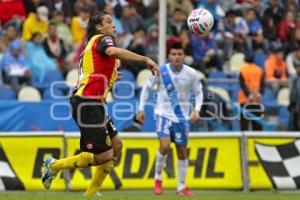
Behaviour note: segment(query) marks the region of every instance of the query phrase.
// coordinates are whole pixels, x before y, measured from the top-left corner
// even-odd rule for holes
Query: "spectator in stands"
[[[7,81],[15,90],[19,90],[20,84],[26,83],[24,84],[30,85],[31,83],[31,74],[27,61],[24,56],[22,52],[20,39],[16,39],[10,43],[9,47],[5,54],[1,63],[1,69],[3,69],[4,70]]]
[[[37,77],[37,82],[42,83],[43,83],[46,75],[49,71],[57,70],[55,60],[48,57],[44,49],[42,44],[43,40],[42,35],[39,33],[33,33],[32,36],[31,40],[25,43],[26,57],[29,63],[30,68],[32,72],[33,76]]]
[[[7,51],[8,47],[10,43],[11,42],[18,38],[18,34],[16,29],[14,25],[9,25],[5,30],[4,28],[4,33],[2,37],[1,36],[0,45],[0,52],[4,52]]]
[[[296,131],[300,131],[300,91],[300,63],[298,63],[295,65],[297,73],[297,77],[294,81],[291,90],[290,99],[290,103],[289,108],[291,117],[290,118],[291,121],[290,124],[289,130]]]
[[[185,15],[184,17],[186,18],[194,8],[193,7],[193,6],[190,1],[182,0],[167,0],[168,12],[169,14],[174,13],[176,9],[181,9],[184,15]]]
[[[263,35],[266,47],[266,52],[269,52],[269,50],[271,46],[281,44],[280,40],[278,39],[277,34],[276,27],[274,23],[274,19],[270,17],[265,19],[267,21],[262,21],[263,23]]]
[[[217,26],[217,30],[215,36],[214,36],[217,43],[220,49],[221,48],[224,52],[224,58],[227,60],[232,56],[233,52],[234,43],[235,39],[235,35],[234,33],[236,24],[235,21],[236,16],[235,11],[231,10],[230,10],[226,12],[226,16],[225,19],[219,21]]]
[[[23,41],[27,41],[31,39],[33,35],[33,34],[37,32],[41,34],[42,37],[44,37],[48,29],[48,8],[45,6],[40,6],[39,8],[38,6],[36,13],[31,12],[24,22],[23,27],[22,39]]]
[[[26,16],[28,17],[30,13],[36,13],[38,7],[39,7],[43,5],[42,0],[23,0],[23,1],[25,8],[26,12]]]
[[[24,4],[23,4],[22,0],[7,0],[5,1],[1,1],[0,4],[0,21],[4,24],[9,21],[13,19],[24,20],[25,16],[26,16]]]
[[[246,17],[245,15],[246,23],[248,28],[248,32],[247,36],[246,45],[248,51],[252,51],[257,49],[258,48],[263,46],[263,32],[261,24],[259,20],[256,15],[256,10],[253,8],[249,8],[246,12]]]
[[[291,32],[290,36],[285,40],[283,44],[284,46],[285,54],[288,54],[293,51],[300,46],[300,26],[296,26],[298,27],[296,29],[292,29]]]
[[[213,55],[217,54],[217,46],[214,40],[208,35],[201,36],[199,35],[192,35],[191,41],[192,45],[193,53],[193,58],[196,65],[197,65],[202,62],[204,62],[208,63],[210,59],[211,59]]]
[[[56,25],[57,32],[57,36],[61,39],[62,39],[65,44],[68,48],[69,50],[72,49],[73,43],[73,37],[70,28],[65,22],[64,15],[63,13],[59,11],[55,11],[54,13],[54,17],[53,21]]]
[[[172,13],[172,19],[171,17],[168,21],[168,25],[170,28],[172,32],[172,35],[179,36],[179,35],[181,31],[184,27],[186,22],[186,18],[185,18],[183,13],[181,9],[180,8],[176,8],[178,9],[175,9],[174,13]]]
[[[225,15],[225,13],[221,7],[216,0],[202,0],[198,5],[198,7],[207,9],[208,10],[212,13],[213,16],[215,21],[218,22],[218,20],[224,17]]]
[[[147,33],[149,29],[149,27],[150,27],[155,24],[156,25],[158,26],[159,24],[158,25],[159,16],[159,12],[158,7],[155,7],[151,12],[152,16],[150,16],[146,21],[145,19],[144,26]],[[172,31],[170,26],[166,26],[166,29],[167,35],[172,35]]]
[[[147,8],[145,5],[143,0],[134,0],[131,4],[135,9],[138,14],[138,15],[142,16],[143,19],[147,19],[149,15]]]
[[[144,29],[140,28],[133,33],[133,36],[127,48],[129,50],[140,55],[141,55],[145,56],[146,54],[145,45],[144,47],[145,38],[145,34]],[[134,62],[126,61],[127,67],[126,65],[126,69],[130,70],[135,76],[136,77],[137,75],[141,70],[147,68],[145,67],[147,66],[142,63],[138,63]]]
[[[189,33],[190,32],[186,29],[182,29],[182,30],[179,37],[180,41],[182,45],[183,51],[184,49],[185,56],[184,63],[191,66],[194,62],[193,55],[191,39]]]
[[[250,112],[259,118],[262,114],[261,101],[261,96],[263,92],[264,88],[264,77],[263,72],[260,67],[254,64],[254,52],[247,52],[245,56],[245,60],[246,64],[242,66],[240,70],[239,81],[241,89],[239,93],[239,102],[241,106],[249,112],[252,110],[257,110],[254,112]],[[242,113],[240,123],[241,130],[248,130],[250,129],[249,125],[252,124],[252,130],[262,130],[262,126],[256,121],[252,119],[247,115]]]
[[[239,6],[239,5],[236,4],[236,0],[219,0],[219,3],[222,8],[225,12],[228,12],[230,10],[234,10],[240,7]]]
[[[88,7],[88,8],[90,12],[90,14],[91,14],[95,13],[98,9],[97,8],[97,4],[92,0],[76,0],[75,5],[74,3],[75,14],[80,15],[79,13],[81,12],[82,7]]]
[[[153,25],[150,27],[149,28],[145,42],[146,49],[145,47],[146,52],[146,56],[149,57],[156,62],[158,61],[158,52],[159,54],[158,47],[158,27],[157,25]]]
[[[263,14],[263,19],[264,21],[268,21],[268,18],[272,18],[275,26],[276,27],[283,18],[285,12],[284,8],[280,5],[280,1],[278,0],[269,0],[269,4],[267,8],[265,10]]]
[[[122,14],[122,19],[121,19],[123,26],[125,34],[126,33],[132,33],[139,28],[144,26],[144,23],[142,18],[136,11],[134,7],[128,5],[128,6],[123,7]]]
[[[297,0],[287,0],[283,1],[285,9],[285,10],[289,10],[293,12],[294,13],[300,12],[300,4],[299,4],[300,2]]]
[[[290,53],[287,57],[286,61],[287,69],[289,76],[294,77],[297,75],[296,68],[296,66],[300,66],[300,45],[296,50]]]
[[[241,38],[240,44],[245,43],[246,47],[245,45],[247,51],[252,51],[262,46],[263,40],[263,33],[261,25],[259,21],[256,16],[256,12],[254,8],[249,8],[246,12],[245,19],[241,19],[237,24],[235,29],[235,33]]]
[[[90,17],[90,6],[86,6],[86,5],[79,8],[79,15],[72,18],[71,25],[71,30],[74,41],[77,46],[78,46],[81,44],[85,37],[85,29],[87,26],[88,21]]]
[[[289,35],[290,37],[291,30],[295,29],[296,28],[295,17],[293,12],[291,11],[287,11],[284,17],[284,18],[279,24],[277,28],[278,37],[279,37],[281,41],[285,41],[286,40]]]
[[[265,62],[264,67],[265,74],[266,76],[267,84],[273,91],[276,94],[280,88],[287,85],[287,72],[286,65],[284,61],[284,52],[282,46],[272,47],[272,51],[268,58]]]
[[[53,18],[55,13],[60,12],[58,13],[63,13],[65,18],[66,22],[70,23],[71,21],[72,15],[72,11],[71,6],[68,0],[44,0],[45,5],[49,8],[50,17]]]
[[[122,23],[120,19],[116,17],[113,9],[111,5],[110,4],[106,4],[104,8],[104,11],[111,15],[112,17],[113,23],[115,24],[116,30],[116,34],[119,35],[123,33],[124,33],[124,31]]]
[[[50,23],[48,31],[48,35],[44,40],[43,42],[43,46],[48,57],[55,59],[61,72],[65,74],[68,70],[66,65],[65,60],[67,54],[65,46],[63,40],[58,37],[57,34],[56,24],[54,23]]]
[[[151,11],[151,16],[147,19],[144,21],[144,26],[146,31],[148,31],[148,29],[151,25],[156,24],[158,26],[159,15],[159,11],[158,8],[153,8],[152,13]]]
[[[276,46],[278,47],[273,47],[273,51],[272,52],[269,56],[264,65],[264,68],[266,76],[266,80],[280,80],[285,81],[287,77],[286,70],[286,66],[284,60],[284,54],[282,46]]]

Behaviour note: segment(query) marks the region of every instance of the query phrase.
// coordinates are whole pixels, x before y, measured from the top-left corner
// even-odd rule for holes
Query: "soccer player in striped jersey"
[[[183,63],[184,59],[184,52],[180,43],[174,43],[171,47],[168,56],[170,62],[160,67],[160,77],[151,77],[143,88],[141,93],[139,111],[136,119],[143,123],[145,119],[144,106],[149,95],[149,91],[158,88],[157,93],[156,108],[155,106],[157,136],[160,141],[160,147],[156,154],[155,175],[155,182],[154,193],[158,195],[163,194],[162,183],[162,171],[167,158],[167,154],[170,148],[170,143],[174,142],[176,146],[178,161],[178,176],[177,195],[189,196],[193,193],[185,186],[188,163],[186,146],[188,142],[189,120],[191,120],[194,124],[199,118],[199,114],[203,99],[202,86],[196,74],[195,70]],[[192,90],[195,94],[195,106],[191,105],[189,96]]]
[[[87,43],[80,60],[79,78],[77,87],[76,87],[70,100],[72,108],[72,116],[80,130],[80,148],[82,152],[80,154],[62,159],[47,158],[44,162],[45,170],[42,176],[42,182],[45,188],[49,189],[53,179],[60,170],[66,169],[83,168],[93,166],[96,168],[91,183],[84,194],[90,196],[97,193],[107,175],[113,167],[114,162],[117,158],[122,148],[122,143],[114,124],[106,112],[104,105],[107,94],[112,87],[118,76],[117,70],[119,63],[119,59],[121,59],[145,63],[151,71],[153,75],[158,75],[159,71],[156,64],[150,58],[136,54],[130,51],[116,47],[114,40],[115,34],[115,26],[112,21],[112,17],[106,13],[101,13],[91,16],[87,28]]]

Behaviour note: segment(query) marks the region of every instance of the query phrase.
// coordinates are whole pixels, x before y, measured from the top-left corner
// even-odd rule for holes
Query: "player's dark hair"
[[[109,14],[105,12],[101,12],[96,14],[95,14],[90,17],[86,30],[87,34],[87,40],[90,40],[94,35],[99,34],[99,32],[96,28],[97,23],[102,25],[104,15]]]
[[[171,49],[183,49],[182,44],[180,42],[176,42],[172,44],[170,48]]]
[[[171,44],[167,50],[167,54],[170,54],[171,50],[174,49],[179,50],[183,50],[182,44],[180,42],[176,42],[172,44],[172,46]]]

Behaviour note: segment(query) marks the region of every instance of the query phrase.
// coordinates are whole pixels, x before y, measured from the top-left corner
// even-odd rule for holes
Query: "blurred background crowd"
[[[263,91],[261,100],[267,109],[266,114],[268,121],[275,120],[286,129],[295,130],[300,128],[298,122],[294,123],[295,119],[299,121],[300,105],[300,5],[298,0],[167,0],[167,50],[173,43],[181,41],[186,55],[185,63],[195,68],[204,85],[204,92],[209,91],[217,95],[214,100],[226,104],[224,113],[231,108],[230,104],[240,101],[238,94],[240,87],[239,70],[245,65],[251,63],[257,66],[263,71],[264,77]],[[116,27],[117,35],[115,39],[118,46],[149,57],[157,62],[159,53],[158,40],[159,34],[158,30],[159,4],[158,0],[76,0],[72,1],[64,0],[0,0],[0,99],[17,99],[21,89],[26,86],[33,86],[41,96],[41,100],[51,98],[47,91],[52,81],[64,81],[70,73],[76,71],[80,54],[85,44],[85,28],[92,13],[103,10],[111,14]],[[204,36],[194,35],[189,32],[186,25],[186,20],[190,11],[200,7],[206,8],[213,14],[215,21],[211,34]],[[139,95],[139,88],[146,82],[145,70],[146,66],[137,63],[123,62],[121,68],[130,78],[126,78],[133,81],[137,88],[134,92],[136,99]],[[206,101],[211,101],[207,96]]]

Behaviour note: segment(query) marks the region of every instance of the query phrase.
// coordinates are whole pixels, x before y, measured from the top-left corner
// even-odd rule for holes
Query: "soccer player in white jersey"
[[[144,122],[145,118],[144,106],[148,98],[149,91],[157,87],[157,100],[155,108],[157,136],[160,141],[160,146],[156,154],[155,175],[155,181],[154,192],[157,196],[163,193],[162,184],[162,170],[167,158],[167,154],[170,148],[170,143],[174,142],[176,146],[178,161],[178,178],[177,195],[189,196],[193,194],[186,186],[186,180],[188,164],[187,153],[187,149],[189,126],[189,119],[194,123],[199,119],[199,113],[203,100],[202,86],[196,74],[195,70],[183,63],[184,59],[184,51],[180,43],[176,43],[172,45],[168,54],[168,58],[170,62],[160,67],[161,77],[151,77],[143,88],[141,93],[139,111],[136,118],[142,123]],[[189,96],[191,91],[195,92],[195,106],[191,105]]]

